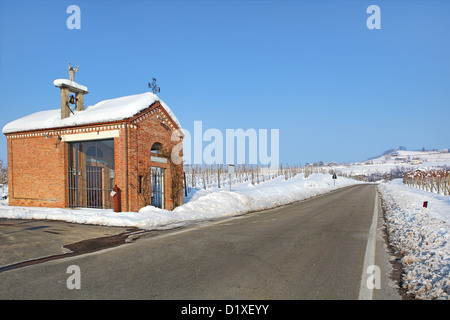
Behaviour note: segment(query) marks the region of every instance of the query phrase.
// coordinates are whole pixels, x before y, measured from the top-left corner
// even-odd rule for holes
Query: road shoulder
[[[378,192],[378,218],[376,240],[376,247],[375,264],[379,267],[381,272],[380,283],[380,289],[375,289],[373,293],[373,300],[402,300],[409,299],[401,288],[401,273],[402,275],[401,265],[397,262],[398,258],[392,248],[390,247],[384,217],[384,212],[381,203],[381,196]]]

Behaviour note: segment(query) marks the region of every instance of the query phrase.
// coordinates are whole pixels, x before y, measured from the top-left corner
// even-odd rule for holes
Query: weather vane
[[[156,78],[152,78],[153,81],[148,83],[148,87],[151,89],[154,94],[158,93],[160,92],[160,88],[156,85]]]

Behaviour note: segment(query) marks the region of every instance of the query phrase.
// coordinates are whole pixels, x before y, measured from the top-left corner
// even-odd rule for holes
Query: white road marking
[[[376,234],[377,227],[378,213],[378,195],[376,192],[375,197],[375,201],[372,222],[369,233],[365,253],[364,262],[361,279],[360,285],[360,289],[358,299],[361,300],[373,300],[373,289],[367,287],[367,281],[371,274],[367,272],[370,266],[374,266],[375,262]]]

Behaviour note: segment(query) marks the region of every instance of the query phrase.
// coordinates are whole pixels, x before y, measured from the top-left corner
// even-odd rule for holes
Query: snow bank
[[[143,208],[138,212],[126,212],[116,213],[111,210],[87,209],[69,209],[16,207],[8,206],[6,201],[0,203],[0,218],[61,220],[76,223],[128,227],[137,227],[145,229],[163,229],[178,226],[194,224],[203,221],[243,214],[254,211],[272,208],[325,193],[344,186],[360,183],[354,180],[339,177],[336,181],[336,186],[333,186],[333,181],[330,175],[324,174],[315,174],[305,178],[300,174],[286,181],[281,177],[256,185],[245,183],[233,185],[231,193],[228,185],[220,189],[216,188],[205,190],[198,190],[188,198],[187,202],[171,211],[161,209],[150,206]]]
[[[232,186],[232,192],[229,191],[229,185],[225,185],[222,189],[214,188],[203,190],[198,190],[191,198],[188,202],[179,207],[165,213],[163,217],[166,224],[192,223],[193,222],[237,215],[276,207],[325,193],[337,188],[359,183],[354,180],[343,178],[337,179],[335,188],[330,175],[322,174],[314,174],[305,179],[302,173],[286,181],[282,176],[255,186],[250,183],[243,183]],[[152,225],[155,221],[147,221],[146,227],[157,227],[158,225]],[[149,210],[154,211],[153,207],[142,208],[140,213],[144,213]]]
[[[396,250],[403,255],[401,262],[404,268],[403,285],[408,291],[419,299],[449,299],[450,295],[450,197],[443,196],[409,187],[402,184],[402,180],[398,179],[386,184],[380,184],[378,188],[382,195],[386,212],[386,221],[390,242]],[[423,207],[424,201],[428,201],[428,208]]]

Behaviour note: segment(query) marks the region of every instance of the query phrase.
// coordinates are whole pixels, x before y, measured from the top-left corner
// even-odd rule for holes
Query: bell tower
[[[82,111],[84,102],[84,95],[89,93],[87,87],[86,87],[75,82],[75,73],[79,70],[79,65],[75,70],[69,62],[69,79],[58,79],[54,80],[54,86],[60,88],[61,98],[61,119],[69,117],[70,113],[74,113],[70,107],[70,103],[76,105],[75,110],[78,111]],[[70,96],[71,93],[75,95]]]

